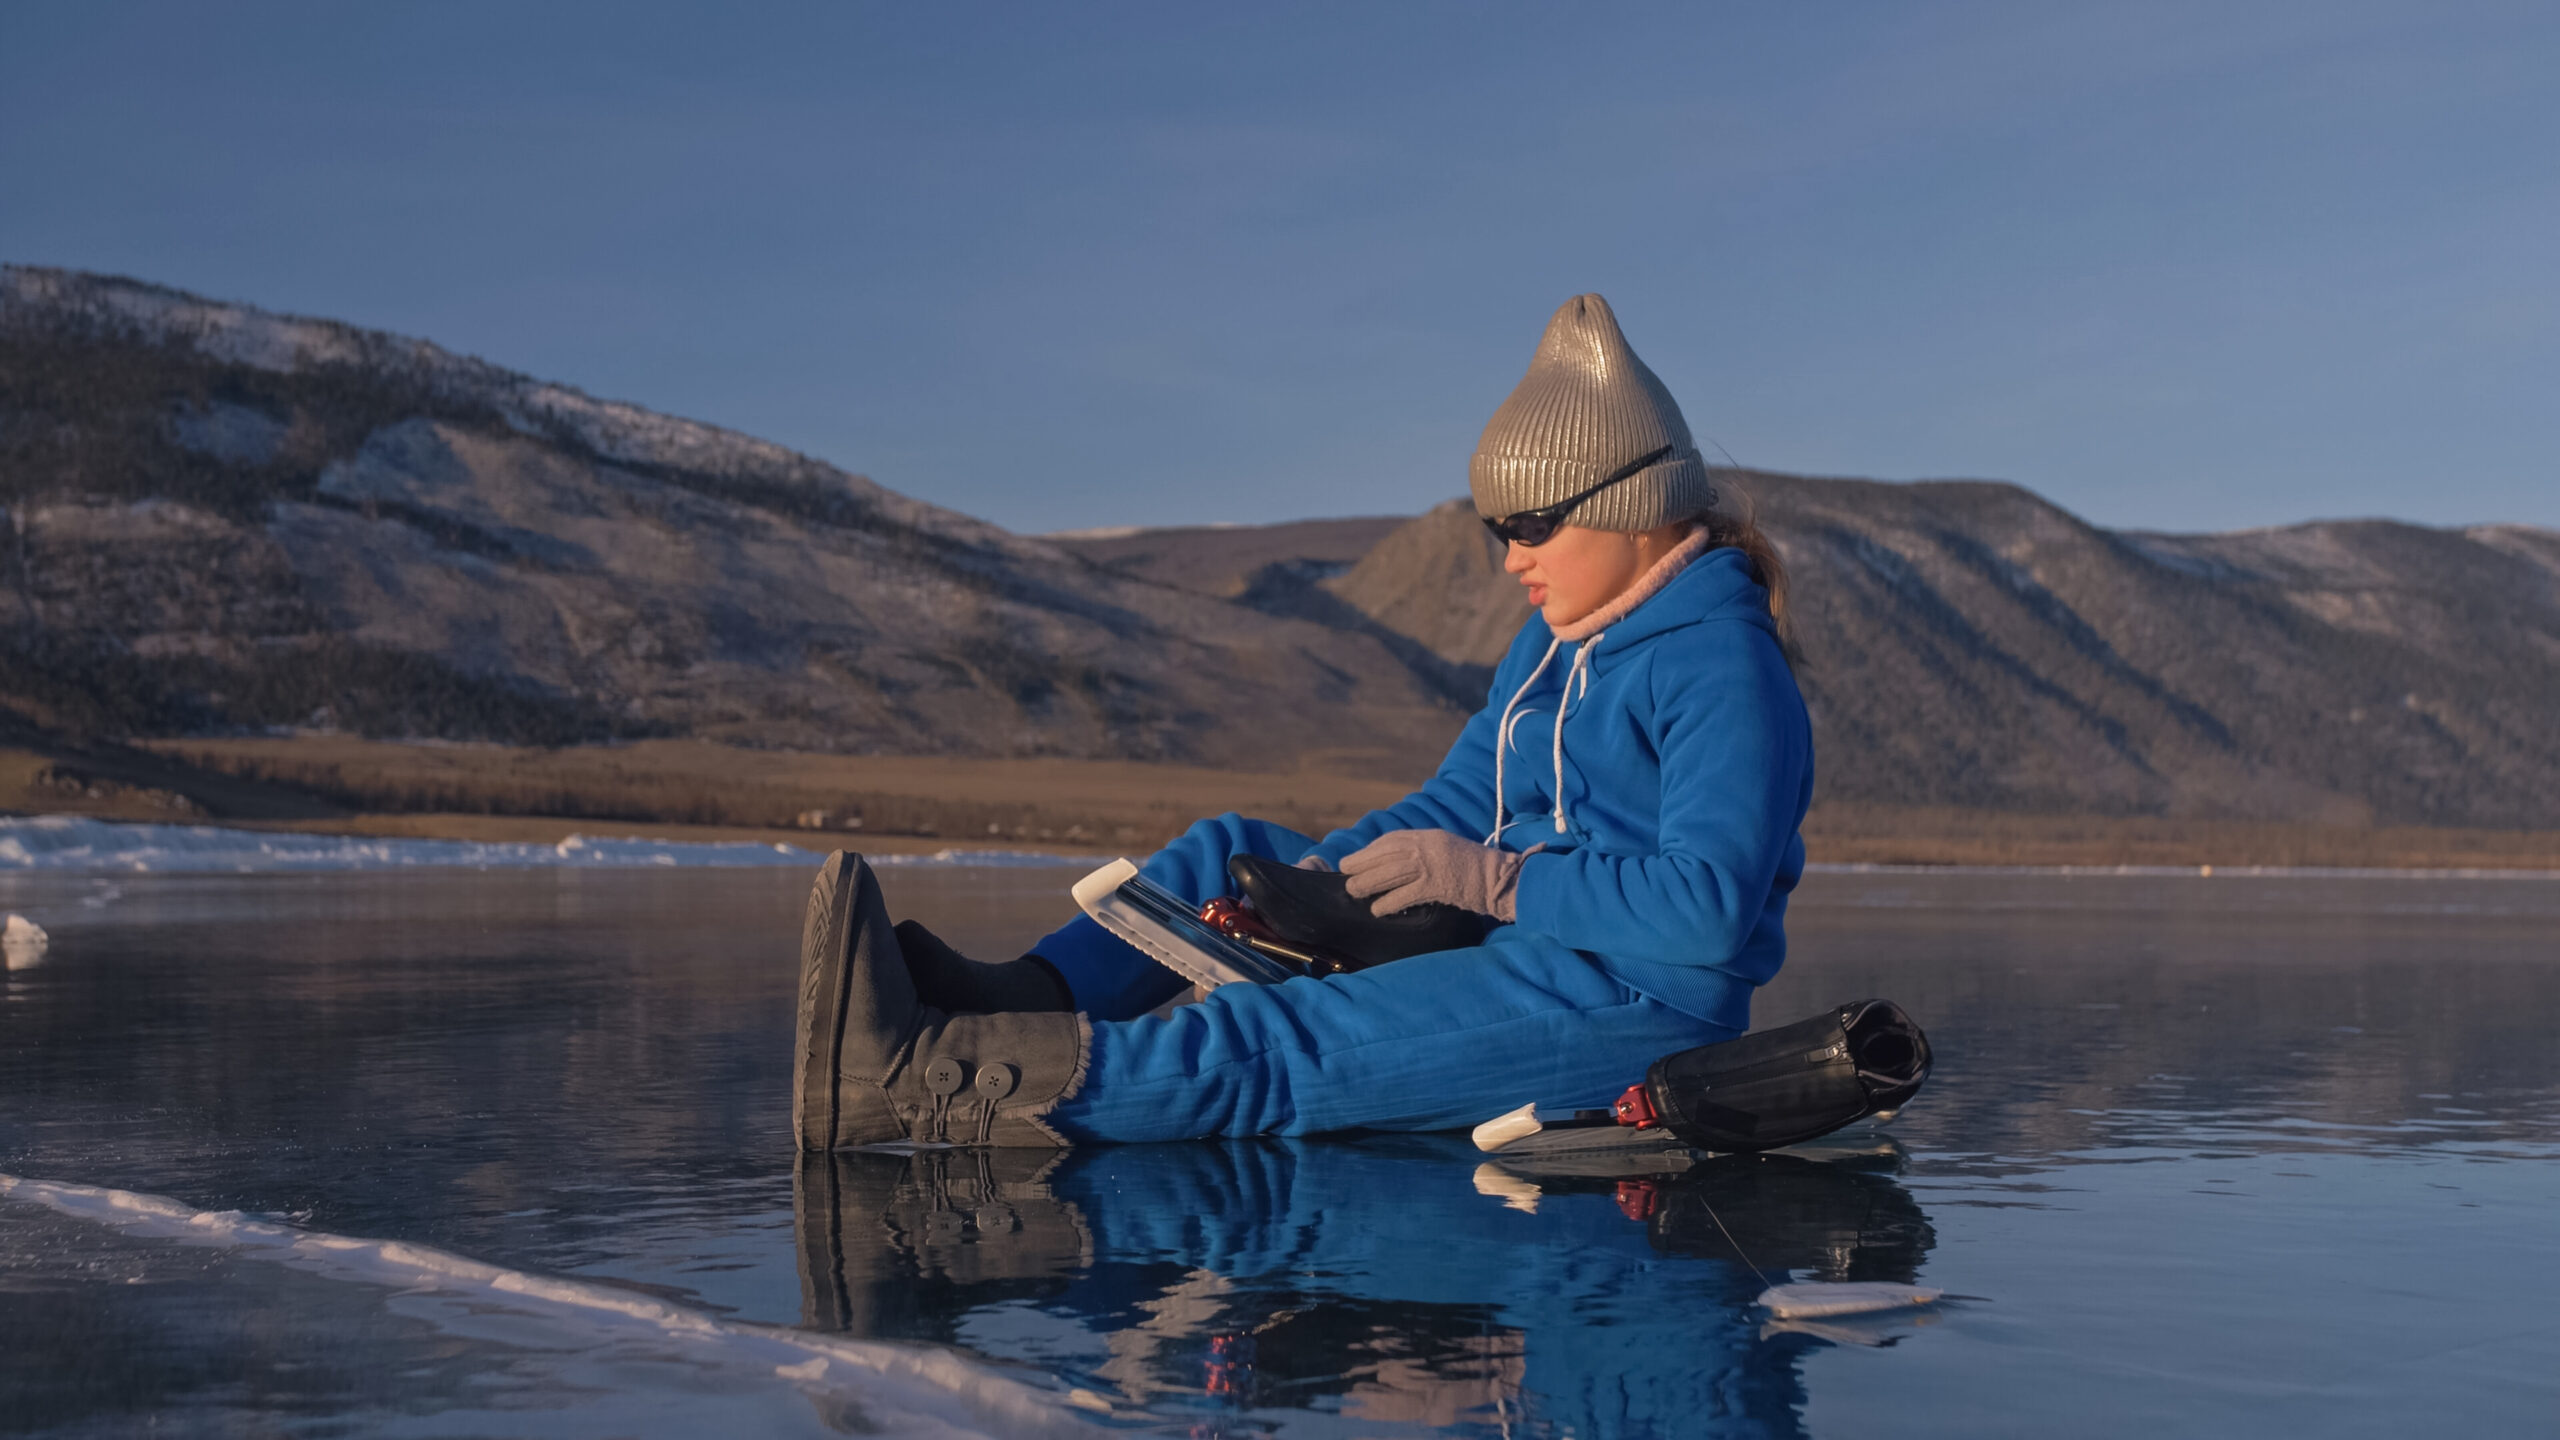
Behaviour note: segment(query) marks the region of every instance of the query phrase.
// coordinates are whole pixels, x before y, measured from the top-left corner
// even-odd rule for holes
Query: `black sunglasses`
[[[1580,503],[1612,485],[1629,478],[1672,454],[1676,446],[1667,444],[1620,468],[1598,483],[1553,505],[1498,518],[1479,517],[1489,531],[1499,542],[1535,547],[1547,543],[1561,527],[1564,516]]]

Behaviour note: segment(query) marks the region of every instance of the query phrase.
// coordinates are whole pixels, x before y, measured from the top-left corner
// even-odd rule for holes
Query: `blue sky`
[[[1009,6],[129,5],[15,0],[0,11],[0,259],[96,269],[423,336],[515,368],[785,442],[910,493],[1021,529],[1410,511],[1463,491],[1466,455],[1561,299],[1600,290],[1701,432],[1747,464],[1820,474],[2013,479],[2103,524],[2196,531],[2353,515],[2560,524],[2560,6],[2478,4],[1053,5]]]

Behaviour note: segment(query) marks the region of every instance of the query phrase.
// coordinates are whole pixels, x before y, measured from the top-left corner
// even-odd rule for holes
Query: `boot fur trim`
[[[1067,1080],[1058,1093],[1039,1105],[1019,1114],[1018,1118],[1050,1137],[1062,1148],[1072,1142],[1048,1122],[1048,1118],[1058,1105],[1077,1096],[1086,1082],[1092,1051],[1092,1023],[1088,1015],[1080,1011],[1073,1016],[1076,1028],[1077,1050],[1074,1066]]]

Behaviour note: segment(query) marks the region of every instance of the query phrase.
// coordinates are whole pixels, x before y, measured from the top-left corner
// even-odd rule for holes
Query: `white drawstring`
[[[1567,711],[1575,698],[1575,683],[1580,680],[1583,695],[1587,697],[1590,681],[1589,660],[1602,635],[1596,632],[1581,644],[1565,679],[1554,724],[1553,741],[1554,799],[1553,822],[1557,834],[1567,833],[1567,824],[1563,794],[1564,784],[1562,730]]]
[[[1544,656],[1508,702],[1497,727],[1494,827],[1483,843],[1497,847],[1508,822],[1505,789],[1507,754],[1513,743],[1513,728],[1518,719],[1526,719],[1534,710],[1514,712],[1551,663],[1563,640],[1552,640]],[[1558,833],[1566,833],[1568,826],[1565,812],[1562,731],[1565,714],[1575,699],[1578,681],[1582,698],[1587,696],[1590,684],[1590,658],[1602,635],[1595,633],[1582,641],[1564,679],[1552,740],[1552,759],[1554,775],[1553,826]]]
[[[1507,753],[1511,745],[1511,729],[1513,722],[1513,711],[1550,664],[1562,640],[1552,640],[1541,660],[1507,704],[1497,728],[1497,767],[1496,771],[1494,827],[1483,842],[1489,846],[1498,846],[1506,823],[1506,806],[1504,788]]]
[[[1577,698],[1587,698],[1591,682],[1590,657],[1603,638],[1606,626],[1614,625],[1650,599],[1711,547],[1713,530],[1702,523],[1694,527],[1671,552],[1659,558],[1638,582],[1607,604],[1567,626],[1557,628],[1545,655],[1504,709],[1497,733],[1494,827],[1484,843],[1497,846],[1508,821],[1504,793],[1506,756],[1511,746],[1515,710],[1552,661],[1558,646],[1570,640],[1580,645],[1565,678],[1556,716],[1552,748],[1554,776],[1553,826],[1559,835],[1568,832],[1564,787],[1562,730],[1567,711]],[[1529,710],[1518,713],[1519,720],[1537,712]]]

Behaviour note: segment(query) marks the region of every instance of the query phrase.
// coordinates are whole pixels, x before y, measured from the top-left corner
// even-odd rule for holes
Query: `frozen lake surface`
[[[0,902],[52,934],[0,983],[0,1372],[0,1434],[519,1435],[885,1433],[1279,1435],[2376,1435],[2547,1432],[2560,1408],[2560,881],[2485,878],[1843,873],[1810,878],[1793,917],[1794,957],[1756,1012],[1764,1025],[1872,994],[1906,1005],[1936,1043],[1936,1078],[1874,1154],[1712,1162],[1677,1176],[1517,1174],[1486,1166],[1461,1135],[793,1162],[787,1138],[788,1036],[801,868],[615,867],[175,875],[0,867]],[[936,865],[884,871],[890,901],[975,953],[1008,955],[1062,914],[1072,869]],[[1934,1310],[1856,1321],[1773,1323],[1736,1245],[1770,1278],[1911,1281],[1962,1297]]]

